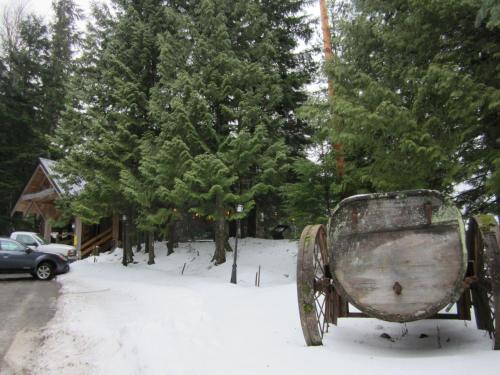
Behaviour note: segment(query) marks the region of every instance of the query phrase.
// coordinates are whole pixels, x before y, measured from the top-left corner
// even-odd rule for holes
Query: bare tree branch
[[[0,28],[0,47],[3,52],[19,48],[20,40],[20,26],[22,21],[26,15],[26,11],[29,1],[23,0],[12,1],[3,7]]]

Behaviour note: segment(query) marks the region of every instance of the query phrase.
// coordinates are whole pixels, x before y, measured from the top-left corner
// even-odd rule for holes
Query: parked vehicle
[[[41,236],[36,233],[32,232],[26,232],[16,231],[18,232],[13,232],[10,236],[11,239],[15,240],[28,247],[39,252],[43,252],[47,253],[56,254],[60,253],[66,257],[71,261],[77,260],[77,255],[76,248],[70,245],[50,243],[46,242]]]
[[[43,252],[35,251],[28,247],[14,240],[7,238],[0,238],[0,273],[29,273],[34,277],[40,280],[51,280],[55,275],[68,272],[70,267],[67,258],[61,254],[51,254]]]

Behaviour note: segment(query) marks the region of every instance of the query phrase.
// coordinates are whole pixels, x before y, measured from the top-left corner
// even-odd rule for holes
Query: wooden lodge
[[[25,216],[30,215],[35,215],[42,220],[41,231],[45,240],[50,242],[52,229],[51,221],[56,220],[60,217],[60,213],[57,209],[55,204],[57,199],[65,194],[78,194],[83,187],[84,183],[67,187],[54,170],[55,161],[43,158],[39,158],[39,163],[34,172],[17,201],[11,213],[13,215],[18,212]],[[98,225],[87,225],[83,223],[79,217],[75,216],[72,220],[70,232],[72,236],[74,246],[76,247],[79,258],[85,257],[93,252],[98,246],[101,251],[109,250],[117,246],[119,237],[120,225],[118,214],[111,218],[102,219]]]

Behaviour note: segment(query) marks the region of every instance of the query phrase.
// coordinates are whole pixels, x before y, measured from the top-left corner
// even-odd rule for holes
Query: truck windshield
[[[35,234],[33,236],[38,243],[44,245],[48,244],[48,242],[46,242],[43,238],[42,239],[39,235]]]

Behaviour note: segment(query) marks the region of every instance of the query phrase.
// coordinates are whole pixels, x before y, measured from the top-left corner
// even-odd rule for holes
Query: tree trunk
[[[139,253],[142,249],[143,232],[137,231],[137,238],[136,253]],[[147,250],[147,247],[146,248]]]
[[[148,265],[150,265],[155,264],[155,260],[154,245],[154,234],[153,232],[149,232],[145,235],[147,236],[146,241],[146,245],[148,249]]]
[[[215,223],[215,252],[212,260],[217,265],[224,263],[226,260],[225,248],[226,244],[226,228],[224,215],[224,211],[221,194],[220,193],[216,195],[216,201],[217,219]]]
[[[230,227],[229,222],[226,221],[225,226],[225,247],[225,251],[228,252],[232,252],[233,250],[229,242],[230,234]]]
[[[131,227],[131,223],[133,223],[133,218],[132,211],[131,209],[127,210],[129,211],[128,217],[126,223],[125,239],[125,243],[124,250],[127,264],[133,262],[133,253],[131,239],[130,235]]]
[[[170,254],[174,253],[174,249],[176,241],[176,224],[175,220],[171,220],[167,225],[167,256],[172,255]]]
[[[145,253],[149,254],[151,246],[151,244],[149,240],[149,232],[145,232],[144,234],[145,246]]]

